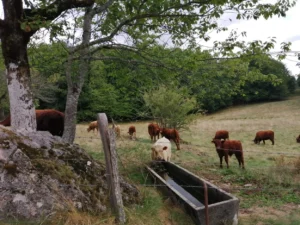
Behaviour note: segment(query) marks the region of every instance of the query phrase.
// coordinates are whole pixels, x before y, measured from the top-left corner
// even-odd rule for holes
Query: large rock
[[[0,125],[0,220],[10,218],[37,220],[64,210],[76,209],[88,212],[97,213],[105,211],[109,205],[109,200],[107,178],[105,167],[88,155],[85,151],[75,144],[71,145],[63,142],[60,137],[53,136],[48,132],[41,131],[34,133],[16,133]],[[137,188],[126,182],[120,176],[122,195],[124,204],[133,204],[139,202],[139,194]]]

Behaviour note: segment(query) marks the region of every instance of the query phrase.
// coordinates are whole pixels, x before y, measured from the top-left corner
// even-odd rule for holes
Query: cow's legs
[[[236,154],[235,155],[236,159],[238,160],[239,166],[240,168],[241,166],[241,159],[240,155]]]
[[[222,160],[223,156],[219,156],[220,160],[220,168],[223,168],[222,164]]]
[[[241,157],[242,169],[245,169],[244,162],[244,158],[242,153]]]
[[[225,154],[225,160],[227,167],[228,168],[229,168],[228,159],[228,154]]]

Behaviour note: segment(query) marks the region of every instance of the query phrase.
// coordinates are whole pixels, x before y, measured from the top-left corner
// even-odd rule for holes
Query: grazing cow
[[[242,168],[244,169],[244,161],[242,145],[240,141],[236,140],[225,140],[215,139],[211,142],[215,144],[216,150],[219,156],[220,160],[220,168],[223,168],[222,163],[223,156],[225,157],[225,161],[227,165],[227,168],[229,168],[228,155],[231,157],[234,154],[236,157],[238,161],[239,165],[240,168],[242,164]]]
[[[229,132],[226,130],[220,130],[216,131],[216,133],[214,139],[225,139],[223,140],[229,139]]]
[[[45,109],[43,110],[36,110],[36,114],[37,130],[40,131],[49,131],[52,135],[61,136],[63,135],[64,127],[64,115],[62,112],[52,109]],[[9,115],[6,119],[1,122],[0,121],[0,125],[9,126],[11,125],[11,119]]]
[[[94,134],[95,128],[97,133],[98,131],[98,121],[94,121],[90,123],[87,129],[87,132],[90,132],[92,129]]]
[[[273,143],[271,144],[274,145],[274,132],[271,130],[268,130],[264,131],[259,131],[257,132],[254,140],[253,140],[255,144],[260,144],[260,140],[261,142],[262,140],[265,145],[265,140],[269,140]]]
[[[178,131],[176,129],[172,129],[162,128],[160,130],[161,135],[165,137],[170,140],[173,140],[175,143],[177,147],[177,150],[180,150],[180,139]]]
[[[171,143],[167,138],[163,137],[159,139],[153,144],[151,149],[152,151],[151,156],[153,161],[154,160],[159,160],[170,161],[171,157]]]
[[[148,126],[148,132],[150,136],[151,140],[152,141],[156,141],[156,135],[158,140],[159,138],[160,130],[160,126],[159,128],[158,124],[150,123]]]
[[[300,143],[300,134],[296,139],[297,143]]]
[[[129,129],[128,134],[129,132],[130,138],[131,139],[136,139],[136,130],[135,126],[130,126]]]
[[[113,125],[113,128],[116,134],[116,137],[120,137],[120,126],[118,125]]]

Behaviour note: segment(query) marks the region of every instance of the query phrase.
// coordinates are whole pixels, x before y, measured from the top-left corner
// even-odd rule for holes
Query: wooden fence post
[[[107,117],[105,113],[97,113],[97,119],[105,156],[107,176],[108,181],[108,185],[110,197],[110,201],[112,208],[113,212],[116,213],[117,221],[121,224],[125,224],[126,220],[125,214],[123,206],[123,202],[120,187],[118,168],[117,159],[115,139],[115,133],[113,129],[109,129]]]

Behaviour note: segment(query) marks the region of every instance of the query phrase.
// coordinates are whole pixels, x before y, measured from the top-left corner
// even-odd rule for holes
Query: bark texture
[[[88,58],[89,48],[82,48],[80,51],[80,60],[79,65],[80,63],[78,74],[72,74],[72,64],[75,63],[74,58],[74,51],[71,51],[70,55],[69,55],[67,64],[66,69],[66,74],[68,89],[67,95],[67,99],[65,113],[65,126],[64,131],[63,140],[69,143],[73,143],[75,138],[76,128],[77,111],[78,101],[84,83],[85,77],[89,70],[89,60]],[[94,15],[94,11],[93,11],[92,7],[88,7],[85,13],[83,26],[82,45],[84,46],[89,44],[91,37],[91,31],[92,19]]]

